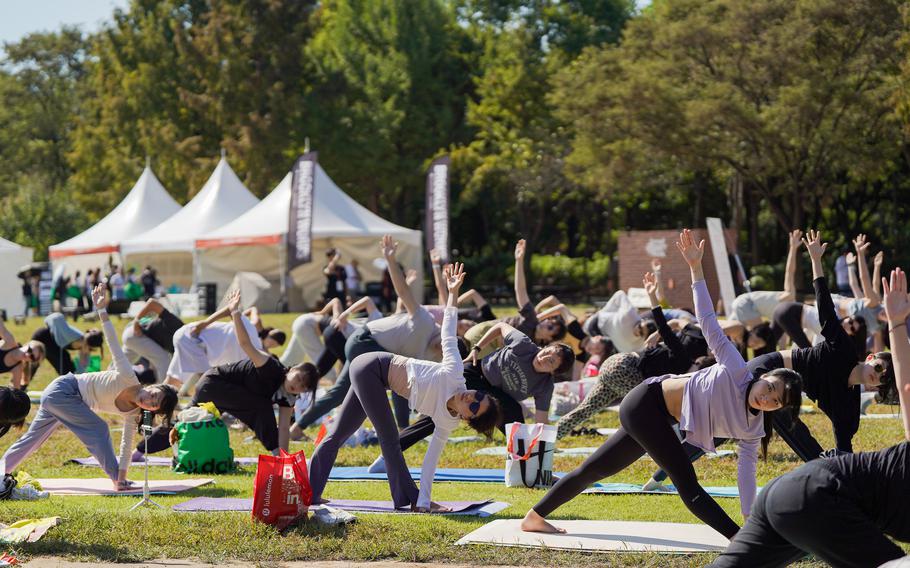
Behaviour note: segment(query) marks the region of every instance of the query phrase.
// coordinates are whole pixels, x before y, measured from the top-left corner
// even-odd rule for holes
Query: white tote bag
[[[505,429],[507,440],[507,456],[505,468],[505,484],[509,487],[519,487],[538,488],[549,487],[553,481],[552,474],[553,460],[557,431],[556,426],[545,424],[527,424],[514,422],[506,425]]]

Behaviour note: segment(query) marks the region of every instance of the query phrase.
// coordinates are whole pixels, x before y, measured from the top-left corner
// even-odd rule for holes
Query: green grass
[[[58,555],[84,561],[142,561],[157,558],[194,558],[213,563],[235,560],[258,562],[300,560],[397,561],[538,566],[699,566],[708,563],[710,555],[615,554],[602,555],[478,546],[454,547],[453,542],[488,521],[470,517],[359,515],[358,522],[349,528],[325,529],[305,525],[281,537],[268,527],[253,523],[247,513],[179,513],[149,510],[129,513],[136,497],[55,497],[39,502],[2,502],[0,522],[56,515],[64,520],[39,542],[14,547],[22,559],[40,555]],[[560,508],[551,518],[697,522],[677,497],[583,495]],[[89,454],[71,433],[61,427],[39,451],[23,463],[21,468],[36,477],[104,477],[99,469],[62,464],[66,459]],[[511,507],[491,518],[520,518],[543,495],[543,491],[507,488],[499,484],[438,483],[434,487],[435,500],[494,499],[511,503]],[[154,499],[167,508],[195,496],[251,497],[254,466],[231,475],[217,476],[215,484],[178,496],[159,496]],[[854,442],[857,451],[877,449],[896,443],[904,437],[898,420],[864,421]],[[503,468],[503,458],[472,455],[487,444],[477,442],[447,446],[439,467]],[[386,482],[331,482],[325,493],[326,497],[390,500]],[[771,445],[769,459],[758,463],[758,478],[761,485],[801,463],[784,443],[776,439]],[[704,485],[735,485],[737,464],[733,457],[699,461],[695,467]],[[377,456],[378,448],[342,448],[336,464],[340,466],[366,466]],[[649,459],[634,464],[609,481],[643,483],[656,467]],[[830,423],[821,413],[803,417],[824,447],[834,447]],[[231,431],[232,445],[237,456],[255,456],[263,449],[256,441],[245,441],[252,433]],[[598,437],[570,437],[559,443],[563,447],[597,446],[603,439]],[[44,388],[54,377],[53,368],[44,363],[30,388]],[[24,326],[11,325],[12,332],[23,341],[41,322],[34,317]],[[738,522],[742,522],[737,499],[719,499],[720,505]],[[556,457],[555,470],[568,471],[582,462],[579,457]],[[268,315],[267,323],[288,330],[294,315]],[[411,466],[419,464],[426,446],[421,443],[404,454]],[[594,426],[617,427],[618,415],[605,412],[596,418]],[[163,468],[151,468],[152,479],[178,479],[182,476]],[[15,430],[0,440],[0,453],[16,440]],[[311,443],[293,443],[292,452],[302,448],[309,456],[313,448]],[[143,468],[132,467],[130,477],[141,481]],[[895,412],[894,407],[872,408],[876,411]],[[119,331],[126,323],[114,320]],[[467,428],[454,435],[469,435]]]

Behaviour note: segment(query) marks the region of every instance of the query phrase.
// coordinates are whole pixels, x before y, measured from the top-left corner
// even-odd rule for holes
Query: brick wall
[[[655,230],[653,231],[629,231],[621,233],[618,240],[619,288],[626,290],[631,287],[642,287],[642,277],[644,273],[651,270],[651,261],[655,258],[660,259],[662,266],[662,278],[666,297],[672,307],[695,309],[691,291],[691,281],[689,269],[676,248],[675,243],[678,239],[679,231],[673,230]],[[703,238],[706,242],[706,247],[703,264],[706,281],[715,306],[720,298],[720,292],[710,242],[706,229],[694,229],[693,234],[697,242]],[[727,228],[726,232],[728,252],[731,244],[736,242],[736,235]]]

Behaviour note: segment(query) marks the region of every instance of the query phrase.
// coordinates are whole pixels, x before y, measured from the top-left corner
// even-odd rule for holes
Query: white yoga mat
[[[860,416],[861,419],[892,419],[899,418],[901,414],[893,413],[878,413],[874,414],[865,414]]]
[[[548,534],[524,532],[520,528],[521,519],[506,519],[488,523],[459,540],[456,545],[474,544],[596,552],[655,552],[686,553],[723,551],[729,543],[727,539],[706,525],[654,522],[612,521],[588,521],[584,520],[552,521],[555,526],[567,529],[568,534]]]

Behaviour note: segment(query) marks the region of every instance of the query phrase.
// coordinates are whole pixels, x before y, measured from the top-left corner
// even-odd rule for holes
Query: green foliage
[[[47,260],[48,246],[62,241],[86,228],[86,218],[82,210],[73,201],[71,191],[53,189],[43,178],[34,177],[23,179],[16,194],[4,198],[0,212],[0,236],[17,243],[34,249],[35,260]]]
[[[601,285],[607,281],[610,267],[610,256],[595,252],[592,258],[582,257],[576,258],[560,255],[535,255],[531,258],[530,267],[530,273],[534,283],[549,286],[554,285],[593,288],[592,287]]]

